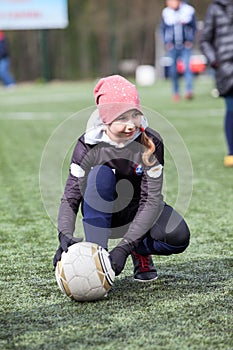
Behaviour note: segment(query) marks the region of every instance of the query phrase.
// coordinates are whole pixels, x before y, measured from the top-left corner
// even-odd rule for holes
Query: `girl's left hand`
[[[117,276],[121,273],[124,268],[127,258],[129,255],[131,251],[131,249],[128,243],[124,244],[126,245],[122,245],[122,244],[115,247],[110,253],[110,258],[112,267],[115,272],[116,277]]]

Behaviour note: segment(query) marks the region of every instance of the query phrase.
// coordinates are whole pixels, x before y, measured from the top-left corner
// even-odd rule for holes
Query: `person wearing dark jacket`
[[[7,40],[3,32],[1,30],[0,32],[0,79],[5,87],[11,87],[15,85],[15,81],[12,75],[9,70],[10,59],[9,56],[9,50]]]
[[[200,48],[207,59],[212,68],[214,68],[217,88],[220,96],[224,98],[226,107],[225,116],[225,135],[228,149],[228,153],[224,158],[224,165],[227,167],[233,167],[233,0],[214,0],[208,7],[200,40]]]
[[[170,206],[163,201],[162,190],[163,181],[164,149],[163,142],[159,134],[148,126],[147,120],[142,111],[138,94],[135,86],[120,75],[113,75],[100,79],[94,90],[94,95],[97,109],[90,118],[94,121],[93,128],[88,129],[78,140],[71,159],[70,170],[61,202],[58,218],[58,232],[60,244],[55,254],[53,263],[55,267],[60,258],[63,251],[67,251],[69,245],[76,243],[81,240],[74,237],[76,216],[80,206],[83,217],[83,226],[86,241],[96,243],[108,250],[108,238],[121,238],[116,247],[110,251],[110,259],[116,275],[120,274],[124,267],[128,256],[131,255],[134,263],[134,280],[141,282],[145,282],[157,279],[157,274],[151,255],[164,255],[177,254],[183,252],[189,244],[190,231],[183,218]]]

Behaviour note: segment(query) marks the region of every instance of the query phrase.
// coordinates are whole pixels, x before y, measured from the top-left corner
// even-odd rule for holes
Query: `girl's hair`
[[[142,134],[141,135],[141,142],[145,149],[143,153],[142,154],[142,159],[144,164],[148,166],[151,166],[155,164],[156,162],[156,158],[154,154],[156,148],[154,143],[151,138],[146,135],[144,128],[141,127]]]

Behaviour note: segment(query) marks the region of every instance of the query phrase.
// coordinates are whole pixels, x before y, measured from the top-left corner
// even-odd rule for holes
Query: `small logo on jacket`
[[[143,171],[143,168],[141,164],[136,164],[135,168],[134,169],[134,173],[139,176],[142,175]]]

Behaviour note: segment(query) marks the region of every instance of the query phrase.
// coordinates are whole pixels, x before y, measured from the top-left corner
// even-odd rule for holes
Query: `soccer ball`
[[[70,246],[67,252],[63,252],[61,259],[57,264],[55,274],[58,285],[62,292],[69,297],[78,301],[90,301],[103,299],[107,294],[114,282],[115,274],[111,266],[111,263],[109,257],[109,253],[103,248],[95,243],[85,242],[80,242]]]

